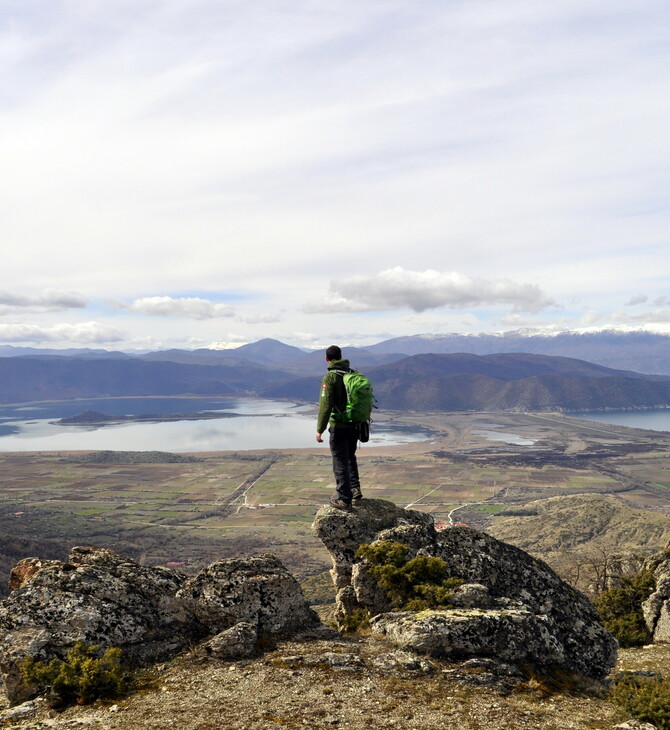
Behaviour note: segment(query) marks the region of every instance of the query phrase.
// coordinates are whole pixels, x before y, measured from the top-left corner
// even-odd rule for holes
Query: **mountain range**
[[[570,411],[670,406],[670,377],[608,367],[580,359],[523,352],[487,354],[447,353],[408,354],[348,348],[345,352],[354,367],[364,370],[374,383],[376,397],[382,407],[389,410],[422,411],[503,410],[561,410]],[[263,340],[232,350],[172,350],[134,355],[114,352],[105,358],[100,351],[54,355],[53,351],[0,357],[0,403],[103,397],[167,395],[240,395],[289,399],[313,402],[317,399],[319,381],[326,367],[323,351],[307,352],[274,340]],[[411,339],[412,348],[430,345],[430,338]],[[439,337],[438,345],[447,346]]]
[[[575,358],[618,369],[658,375],[670,375],[670,335],[640,331],[624,332],[608,330],[586,333],[566,332],[550,336],[519,330],[498,334],[423,334],[393,338],[362,348],[346,347],[347,356],[361,368],[379,365],[410,355],[425,354],[452,354],[465,353],[484,355],[503,353],[525,353]],[[132,357],[149,360],[161,360],[191,364],[238,364],[249,361],[265,365],[281,365],[291,372],[303,374],[308,371],[320,372],[323,364],[323,350],[305,350],[268,338],[232,349],[165,350],[147,353],[143,351],[124,352],[85,348],[79,349],[43,349],[0,345],[0,357],[39,356],[77,357],[88,359],[126,359]]]

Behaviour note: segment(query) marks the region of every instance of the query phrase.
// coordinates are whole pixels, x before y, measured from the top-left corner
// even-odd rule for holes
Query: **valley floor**
[[[612,551],[643,556],[660,550],[670,542],[670,434],[596,423],[558,414],[504,413],[454,413],[414,414],[385,412],[378,419],[432,429],[433,437],[429,441],[393,447],[363,445],[358,452],[364,494],[431,513],[437,523],[464,522],[546,559],[569,579],[586,562],[609,558]],[[71,546],[84,544],[110,548],[148,565],[169,564],[191,574],[220,558],[269,552],[276,554],[301,581],[330,568],[330,557],[309,528],[316,512],[334,491],[328,445],[306,449],[194,454],[192,460],[159,462],[157,455],[134,452],[124,460],[122,452],[113,452],[108,461],[83,452],[0,453],[0,597],[5,593],[6,576],[20,557],[64,558]],[[574,564],[560,565],[565,554]]]

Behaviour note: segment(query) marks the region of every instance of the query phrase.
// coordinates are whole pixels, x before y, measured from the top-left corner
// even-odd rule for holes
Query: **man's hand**
[[[316,436],[316,441],[320,443],[323,443],[322,435],[321,433],[317,433]]]

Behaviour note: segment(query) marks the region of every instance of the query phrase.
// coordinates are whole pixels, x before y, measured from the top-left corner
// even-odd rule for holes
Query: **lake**
[[[275,400],[247,398],[152,398],[122,398],[30,403],[0,407],[0,451],[40,451],[107,450],[191,452],[319,447],[315,440],[316,415],[313,408]],[[219,419],[204,419],[76,425],[58,425],[56,420],[77,415],[86,411],[95,411],[113,416],[168,415],[172,414],[219,413],[229,416]],[[369,445],[390,445],[429,440],[431,431],[412,426],[373,424]]]
[[[598,422],[625,426],[636,428],[670,432],[670,409],[646,409],[641,410],[607,411],[603,412],[597,411],[573,413],[566,414],[574,417],[581,418]]]

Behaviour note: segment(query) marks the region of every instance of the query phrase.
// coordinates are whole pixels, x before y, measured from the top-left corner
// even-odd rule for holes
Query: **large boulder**
[[[210,632],[225,630],[240,622],[251,623],[259,635],[287,635],[319,623],[318,617],[308,605],[296,580],[273,554],[243,559],[228,559],[211,564],[194,577],[186,580],[177,596],[189,609],[201,624],[206,626]]]
[[[663,643],[670,643],[670,545],[663,552],[645,561],[643,569],[652,571],[655,579],[655,590],[642,605],[643,614],[647,627],[653,638],[654,642]]]
[[[104,647],[120,647],[127,661],[138,665],[169,658],[207,636],[218,635],[216,656],[240,654],[239,644],[247,654],[259,635],[285,635],[318,623],[318,619],[308,606],[296,581],[274,556],[268,555],[242,560],[224,560],[210,566],[192,579],[163,567],[146,567],[108,550],[76,547],[72,549],[67,562],[26,559],[13,571],[12,586],[18,586],[0,606],[0,673],[8,699],[13,705],[34,695],[35,688],[26,686],[20,675],[19,663],[27,657],[44,661],[62,657],[79,640]],[[232,645],[227,653],[224,645],[227,640]]]
[[[402,648],[439,656],[462,657],[497,657],[534,666],[541,670],[563,669],[589,677],[602,678],[610,672],[616,661],[617,643],[603,626],[593,605],[584,595],[563,581],[548,565],[519,549],[470,528],[458,527],[437,533],[430,515],[400,508],[381,500],[362,500],[359,507],[349,513],[324,507],[317,515],[312,527],[333,556],[333,575],[337,591],[336,617],[343,626],[354,611],[366,610],[370,613],[373,634],[382,635]],[[445,562],[445,577],[459,578],[465,582],[453,596],[452,607],[416,613],[395,610],[386,595],[379,588],[370,565],[356,556],[359,545],[379,541],[399,542],[407,546],[409,558],[422,555],[440,558]]]

